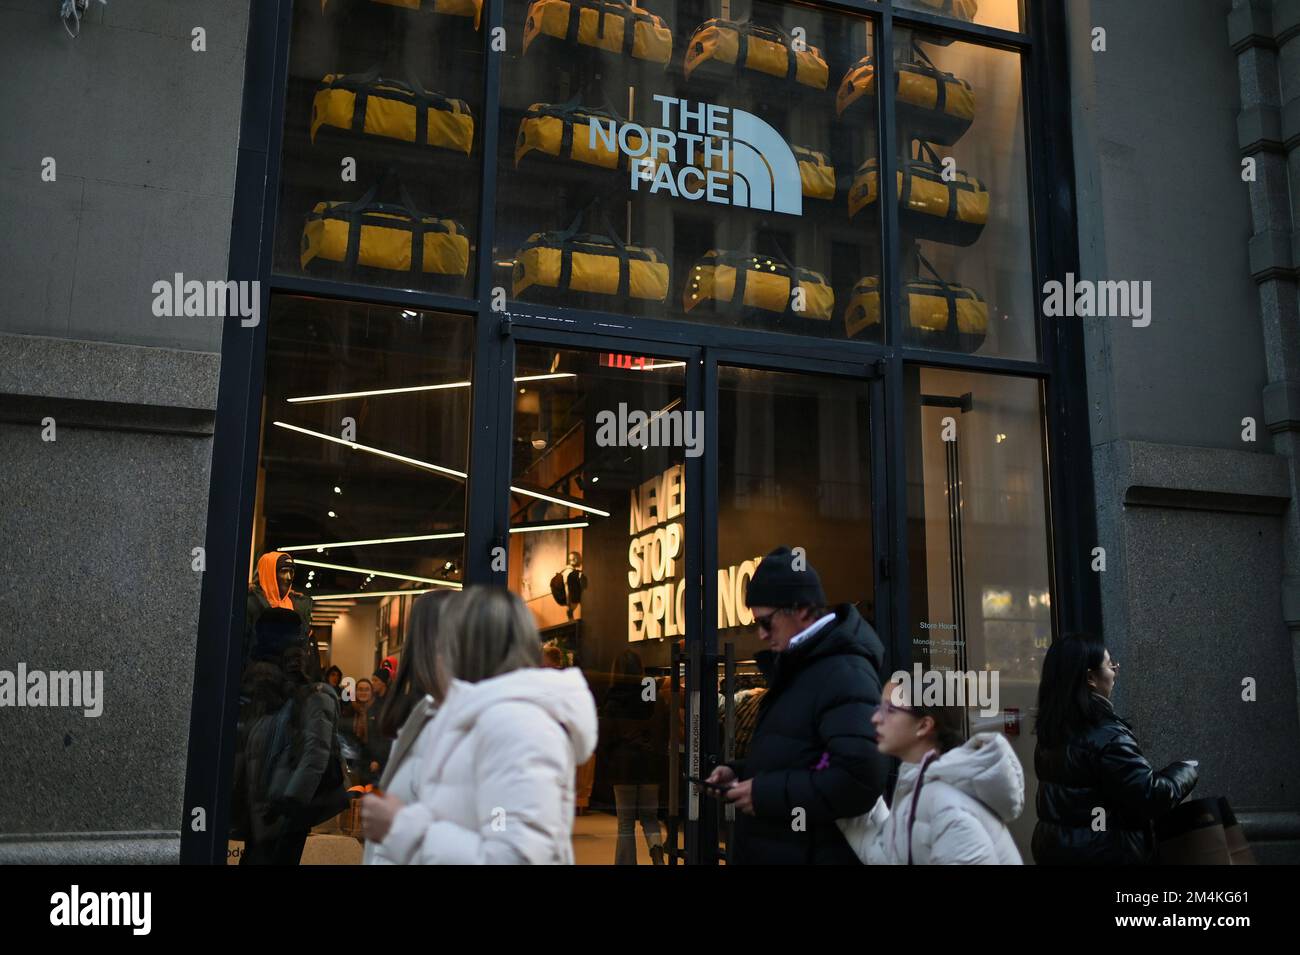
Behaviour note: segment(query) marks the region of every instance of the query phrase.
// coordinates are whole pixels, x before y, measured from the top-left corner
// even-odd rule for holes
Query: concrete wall
[[[103,670],[105,703],[97,719],[68,708],[0,709],[0,732],[17,772],[0,803],[0,861],[174,861],[178,854],[200,578],[191,568],[191,550],[203,543],[221,330],[219,320],[154,317],[152,284],[177,272],[203,280],[226,277],[249,0],[134,0],[93,7],[77,40],[65,34],[52,0],[0,0],[0,57],[10,81],[0,111],[0,401],[0,621],[0,668]],[[206,29],[206,53],[191,49],[193,27]],[[55,159],[56,181],[41,181],[43,158]],[[41,420],[54,418],[56,441],[43,440]]]
[[[1264,390],[1269,381],[1267,324],[1260,321],[1260,289],[1252,276],[1252,196],[1240,175],[1238,66],[1228,35],[1232,0],[1069,0],[1070,46],[1082,276],[1153,282],[1151,326],[1139,329],[1123,318],[1086,320],[1090,412],[1100,540],[1108,555],[1102,584],[1105,637],[1121,667],[1115,698],[1119,711],[1131,718],[1153,764],[1192,757],[1202,761],[1198,795],[1225,795],[1247,818],[1249,831],[1267,861],[1300,861],[1300,742],[1293,642],[1282,613],[1287,527],[1293,493],[1287,459],[1276,451],[1266,426]],[[1106,28],[1107,51],[1093,52],[1091,30]],[[1242,700],[1242,679],[1256,680],[1257,700]],[[1242,441],[1243,417],[1256,422],[1256,441]]]

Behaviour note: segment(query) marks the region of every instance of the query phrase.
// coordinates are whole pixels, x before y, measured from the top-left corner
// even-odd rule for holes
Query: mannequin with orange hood
[[[268,610],[291,611],[300,618],[295,641],[309,648],[308,673],[313,679],[319,679],[319,658],[310,636],[311,599],[292,588],[295,568],[293,557],[287,553],[272,551],[262,555],[257,564],[255,579],[250,585],[247,601],[242,661],[246,665],[254,646],[258,622]]]

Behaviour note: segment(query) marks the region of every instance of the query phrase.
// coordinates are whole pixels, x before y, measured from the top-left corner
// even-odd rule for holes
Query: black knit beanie
[[[803,570],[793,570],[795,556],[789,547],[779,547],[763,558],[746,588],[745,600],[748,607],[763,606],[777,608],[791,608],[802,605],[824,607],[827,602],[818,574],[806,561],[802,561]]]

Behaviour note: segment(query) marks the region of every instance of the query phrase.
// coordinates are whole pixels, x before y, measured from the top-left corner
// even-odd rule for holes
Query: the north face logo
[[[656,194],[663,192],[677,197],[795,215],[802,214],[802,189],[798,163],[788,144],[774,128],[749,112],[656,94],[662,113],[662,127],[646,128],[634,123],[590,123],[590,149],[617,149],[631,158],[631,189]]]

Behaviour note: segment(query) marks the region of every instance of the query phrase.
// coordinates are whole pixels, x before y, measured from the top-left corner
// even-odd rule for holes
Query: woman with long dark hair
[[[1110,701],[1119,667],[1098,635],[1075,633],[1054,642],[1045,656],[1039,692],[1036,728],[1035,767],[1039,783],[1036,806],[1038,819],[1032,841],[1032,854],[1037,864],[1149,864],[1155,860],[1153,821],[1179,804],[1196,785],[1198,774],[1195,761],[1177,761],[1156,773],[1142,754],[1131,726],[1116,714]]]
[[[438,631],[444,606],[452,591],[442,590],[427,593],[414,600],[401,659],[393,684],[380,704],[377,732],[395,740],[378,786],[380,792],[394,797],[405,803],[416,799],[415,787],[418,768],[416,761],[408,758],[415,748],[414,743],[431,723],[441,699],[435,664]],[[388,861],[377,857],[378,842],[367,840],[363,860],[367,865]]]

